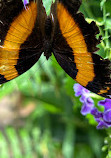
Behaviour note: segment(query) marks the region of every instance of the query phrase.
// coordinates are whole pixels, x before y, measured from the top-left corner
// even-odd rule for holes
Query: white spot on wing
[[[54,24],[54,17],[52,13],[51,12],[51,17]]]
[[[3,24],[3,23],[0,19],[0,23]]]

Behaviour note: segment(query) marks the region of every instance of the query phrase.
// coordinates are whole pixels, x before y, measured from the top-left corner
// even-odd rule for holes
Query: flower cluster
[[[97,129],[98,128],[104,128],[105,127],[106,128],[111,127],[111,99],[106,99],[102,101],[99,101],[98,105],[100,106],[100,105],[104,106],[104,112],[99,112],[97,108],[94,108],[91,112],[92,115],[94,115],[95,119],[98,123]]]
[[[94,102],[92,98],[90,96],[90,91],[81,86],[81,85],[77,83],[73,85],[75,86],[73,87],[75,92],[75,95],[76,97],[81,96],[80,99],[80,100],[83,104],[81,111],[82,116],[83,115],[87,115],[86,114],[90,113],[94,106]]]
[[[97,128],[99,129],[111,127],[111,99],[106,99],[98,102],[98,105],[101,106],[101,105],[104,106],[104,112],[97,111],[99,110],[95,107],[94,106],[94,102],[92,98],[90,97],[91,95],[89,94],[91,94],[89,90],[86,89],[77,83],[77,84],[74,85],[75,96],[77,96],[75,97],[82,96],[80,97],[80,101],[81,101],[83,105],[81,111],[82,115],[88,115],[86,114],[91,113],[95,118],[95,119],[98,123],[98,124]]]

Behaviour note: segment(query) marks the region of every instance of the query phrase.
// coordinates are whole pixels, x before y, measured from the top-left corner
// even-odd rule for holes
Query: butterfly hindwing
[[[63,0],[57,0],[52,6],[51,14],[53,15],[52,22],[53,20],[54,26],[53,48],[53,50],[55,57],[60,65],[65,71],[70,76],[83,86],[95,93],[96,93],[105,97],[109,97],[110,94],[111,96],[111,88],[110,67],[110,61],[104,59],[98,55],[93,53],[99,49],[95,46],[100,43],[100,39],[96,40],[96,34],[98,34],[99,30],[94,21],[90,24],[88,24],[84,18],[83,14],[78,12],[81,2],[81,0],[69,0],[71,1]]]
[[[3,83],[8,81],[18,76],[26,71],[34,65],[38,60],[42,52],[44,31],[43,30],[43,23],[45,22],[46,14],[41,1],[39,0],[35,1],[31,0],[29,4],[28,4],[25,9],[22,0],[10,0],[9,3],[3,2],[2,7],[0,11],[0,42],[1,40],[0,47],[0,74],[1,78],[0,79],[0,83]],[[39,11],[42,10],[42,12]]]

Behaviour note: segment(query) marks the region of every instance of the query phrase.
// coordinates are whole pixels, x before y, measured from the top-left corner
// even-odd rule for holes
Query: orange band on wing
[[[107,89],[101,90],[100,91],[98,94],[100,95],[105,93],[109,93],[108,92],[110,89],[110,87],[105,88]]]
[[[74,56],[74,60],[76,64],[76,69],[77,67],[78,71],[76,78],[77,82],[84,86],[87,86],[88,82],[94,81],[93,80],[95,76],[94,71],[93,60],[91,56],[91,53],[87,51],[87,45],[86,45],[84,37],[78,25],[74,20],[72,16],[71,16],[67,10],[62,4],[63,3],[58,3],[57,6],[57,14],[60,27],[62,34],[70,47],[72,48]]]
[[[17,65],[17,60],[19,57],[19,51],[21,44],[23,44],[26,40],[30,34],[31,34],[35,24],[37,16],[37,3],[31,2],[27,9],[22,11],[20,15],[16,18],[15,19],[11,25],[7,33],[7,35],[5,39],[4,44],[2,48],[0,48],[0,74],[5,76],[4,77],[8,80],[10,80],[18,76],[18,73],[16,69],[15,70],[15,65]]]

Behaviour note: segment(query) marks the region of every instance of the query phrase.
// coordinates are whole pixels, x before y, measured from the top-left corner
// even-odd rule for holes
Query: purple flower
[[[95,119],[98,123],[97,129],[98,127],[99,129],[111,127],[111,99],[104,99],[106,100],[99,101],[98,105],[100,106],[100,105],[104,106],[104,112],[100,112],[95,108],[91,110],[91,114],[94,115]]]
[[[24,6],[26,9],[26,6],[29,2],[29,0],[23,0]]]
[[[79,84],[78,83],[73,85],[75,86],[73,87],[75,92],[75,96],[77,97],[81,95],[82,95],[82,90],[85,88],[83,87]]]
[[[99,129],[111,127],[111,99],[106,99],[98,102],[98,105],[101,106],[101,105],[104,106],[104,112],[102,112],[98,111],[98,109],[94,107],[94,102],[92,98],[90,96],[90,91],[86,89],[77,83],[78,84],[75,84],[73,88],[74,88],[75,94],[76,97],[80,96],[80,100],[83,105],[82,106],[81,111],[82,115],[87,115],[85,114],[91,113],[95,118],[95,119],[98,123],[97,128]]]
[[[76,97],[81,96],[80,99],[80,100],[83,104],[82,109],[81,107],[81,111],[82,115],[86,115],[86,114],[90,113],[94,105],[94,103],[91,97],[90,96],[90,91],[86,89],[82,86],[79,84],[78,83],[74,84],[74,88],[73,86],[75,93],[75,95]]]
[[[94,106],[94,102],[93,102],[92,98],[88,97],[86,98],[85,99],[85,100],[81,109],[81,113],[82,115],[86,115],[86,114],[90,113]]]
[[[105,111],[108,111],[106,110],[111,109],[111,99],[104,99],[106,100],[99,101],[98,105],[101,105],[105,107]]]

